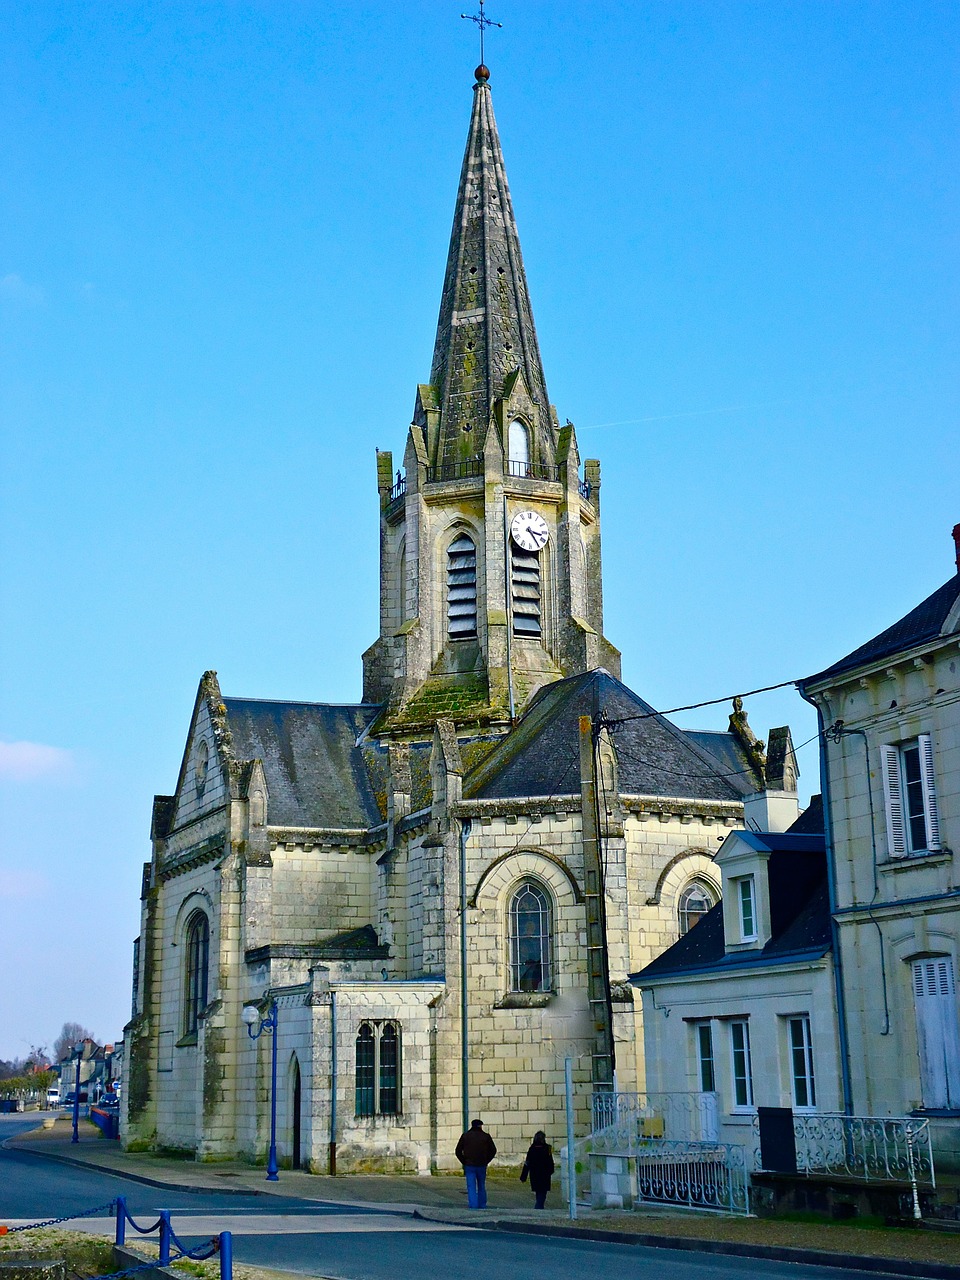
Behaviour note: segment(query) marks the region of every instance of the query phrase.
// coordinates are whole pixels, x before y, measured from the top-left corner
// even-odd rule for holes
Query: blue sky
[[[0,628],[0,1057],[21,1053],[76,1018],[106,1040],[118,1036],[129,1011],[130,960],[153,793],[173,789],[199,674],[212,666],[229,695],[348,701],[360,694],[360,653],[375,636],[377,609],[375,446],[401,452],[417,383],[427,377],[476,57],[475,34],[455,4],[17,2],[3,6],[0,422],[2,426]],[[949,3],[492,3],[487,58],[551,397],[577,425],[583,455],[602,458],[607,635],[623,649],[625,679],[653,704],[667,708],[797,677],[828,664],[903,614],[953,572],[950,528],[957,520],[958,8]],[[757,733],[789,721],[799,743],[816,732],[810,710],[789,690],[747,704]],[[801,752],[804,790],[816,789],[816,744]],[[724,726],[725,707],[682,717],[685,725]]]

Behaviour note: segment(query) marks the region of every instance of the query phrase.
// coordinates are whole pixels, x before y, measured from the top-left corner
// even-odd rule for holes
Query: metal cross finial
[[[490,27],[502,28],[503,23],[495,22],[487,17],[484,12],[484,6],[485,0],[479,0],[480,11],[478,14],[470,15],[462,13],[461,18],[475,22],[479,30],[480,44],[480,64],[484,65],[484,40],[485,30]]]

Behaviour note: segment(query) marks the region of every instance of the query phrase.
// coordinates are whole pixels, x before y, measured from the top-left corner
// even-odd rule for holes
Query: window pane
[[[680,937],[685,934],[715,905],[713,897],[702,884],[695,883],[686,887],[680,895],[678,908],[679,926]]]
[[[373,1030],[369,1024],[364,1023],[360,1027],[356,1042],[356,1100],[355,1111],[357,1116],[371,1116],[375,1114],[375,1044]]]
[[[382,1029],[380,1039],[379,1072],[379,1113],[386,1115],[395,1115],[399,1113],[399,1041],[397,1031],[393,1024],[387,1024]]]
[[[699,1064],[700,1087],[702,1091],[711,1092],[715,1090],[715,1070],[713,1050],[712,1031],[709,1023],[698,1024],[697,1031],[697,1037]]]
[[[530,992],[551,989],[550,958],[550,913],[545,895],[531,884],[521,886],[511,901],[509,916],[510,946],[511,990]]]
[[[735,1105],[739,1107],[752,1106],[753,1102],[749,1039],[749,1030],[746,1022],[732,1022],[731,1027],[731,1037],[732,1049]]]
[[[205,915],[198,914],[193,917],[188,928],[186,949],[187,953],[187,967],[185,978],[184,1035],[196,1034],[200,1014],[207,1005],[209,942],[209,925]]]
[[[902,755],[906,812],[911,850],[925,850],[927,843],[925,812],[919,745],[912,745],[902,749]]]
[[[794,1092],[794,1102],[797,1107],[809,1108],[816,1106],[815,1086],[813,1068],[811,1031],[809,1017],[790,1019],[789,1026],[791,1055]]]
[[[739,890],[742,938],[752,938],[756,934],[753,892],[753,881],[751,877],[739,881]]]

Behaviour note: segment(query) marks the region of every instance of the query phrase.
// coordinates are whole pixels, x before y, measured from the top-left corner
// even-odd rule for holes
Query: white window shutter
[[[960,1104],[960,1024],[952,959],[945,957],[936,957],[914,963],[914,992],[921,1074],[921,1084],[924,1107],[955,1108]]]
[[[903,857],[907,852],[900,765],[900,753],[895,746],[883,744],[880,748],[886,816],[889,856],[894,857]]]
[[[940,851],[941,844],[938,809],[935,784],[934,761],[931,734],[919,734],[918,739],[920,755],[922,784],[927,837],[927,849],[931,851]]]

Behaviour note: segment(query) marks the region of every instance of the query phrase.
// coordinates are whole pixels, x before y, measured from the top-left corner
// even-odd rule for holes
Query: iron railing
[[[435,482],[483,476],[484,464],[482,457],[478,457],[455,463],[444,463],[427,469],[427,482]]]
[[[825,1174],[867,1181],[890,1181],[935,1187],[935,1174],[929,1120],[925,1118],[853,1116],[829,1113],[793,1113],[793,1124],[798,1172],[805,1174]],[[756,1140],[755,1169],[763,1169],[759,1140],[759,1120],[754,1117],[754,1129]]]
[[[592,501],[592,486],[589,480],[583,480],[578,482],[579,493],[581,498],[588,501]]]
[[[633,1155],[642,1144],[652,1139],[688,1142],[716,1142],[719,1137],[719,1102],[717,1093],[688,1091],[653,1093],[594,1093],[593,1098],[593,1151]]]
[[[404,496],[406,491],[406,478],[399,473],[397,479],[390,491],[389,501],[392,502]]]
[[[537,479],[556,482],[560,480],[560,468],[554,465],[507,459],[504,464],[504,474],[516,478],[524,478]]]
[[[748,1178],[745,1149],[742,1145],[711,1142],[652,1140],[643,1144],[635,1157],[638,1201],[744,1214],[749,1212]]]

